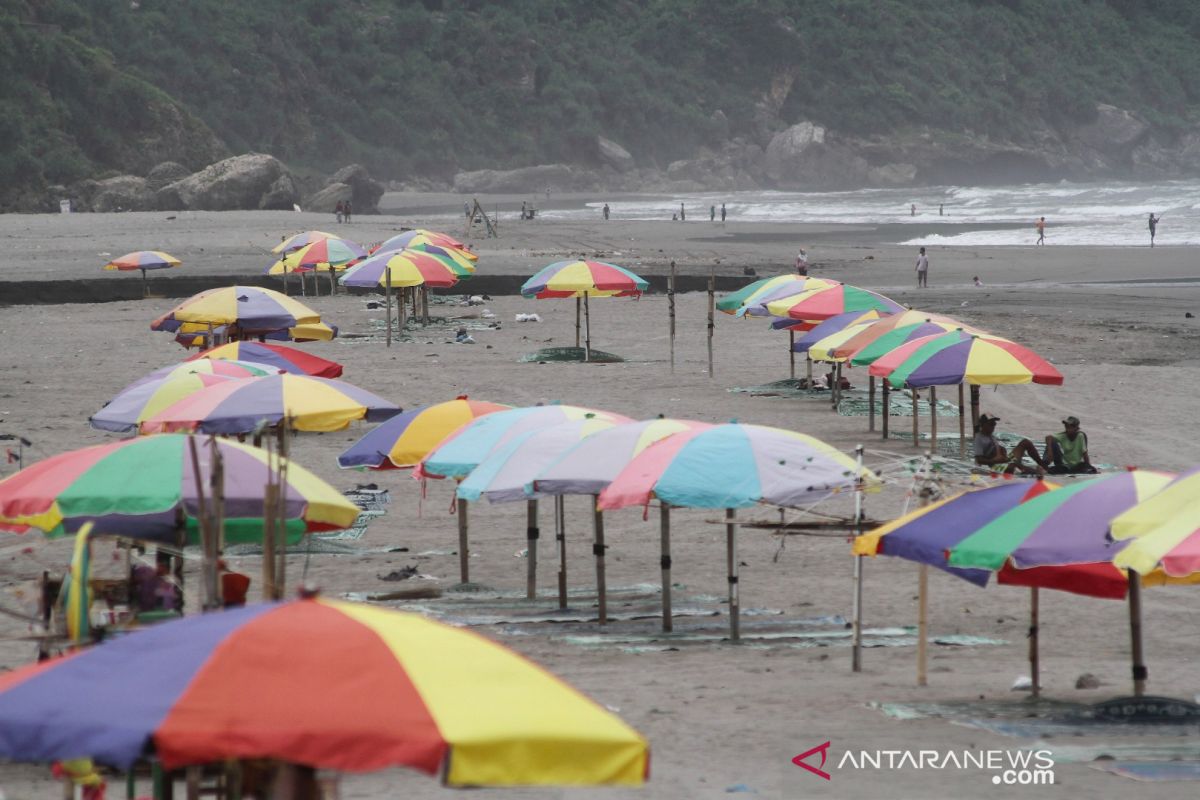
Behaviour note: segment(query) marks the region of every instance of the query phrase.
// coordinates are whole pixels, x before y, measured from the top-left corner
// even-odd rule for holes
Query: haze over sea
[[[765,223],[776,222],[822,224],[914,225],[913,237],[904,236],[902,229],[894,243],[910,245],[1033,245],[1036,239],[1034,220],[1046,216],[1048,245],[1143,246],[1149,242],[1147,216],[1151,211],[1162,218],[1155,244],[1165,246],[1200,244],[1200,181],[1088,184],[1060,183],[982,187],[945,186],[914,189],[869,189],[839,192],[778,192],[704,193],[609,199],[612,218],[632,220],[669,220],[683,201],[690,220],[707,222],[709,206],[725,203],[731,220]],[[579,208],[548,208],[538,213],[544,218],[577,221],[597,218],[604,199]],[[929,232],[930,223],[954,226],[944,232]],[[910,204],[917,204],[917,216],[910,215]],[[944,216],[939,217],[938,204],[944,204]]]

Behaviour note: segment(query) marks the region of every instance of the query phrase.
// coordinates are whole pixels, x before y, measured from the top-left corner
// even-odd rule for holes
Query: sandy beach
[[[619,618],[603,630],[593,622],[529,622],[521,617],[556,609],[550,513],[544,509],[539,601],[516,602],[524,587],[524,503],[472,508],[471,580],[498,592],[475,598],[454,592],[416,605],[451,622],[466,623],[541,663],[610,708],[650,739],[652,777],[643,790],[504,790],[504,798],[714,798],[744,794],[774,798],[991,798],[1031,792],[1047,797],[1182,797],[1181,784],[1132,782],[1087,766],[1096,755],[1134,747],[1200,747],[1195,735],[1083,736],[1042,741],[1056,755],[1055,786],[997,786],[980,770],[836,770],[828,783],[790,763],[794,756],[829,740],[833,760],[850,750],[1032,748],[1038,740],[936,718],[896,719],[870,704],[1000,703],[1019,720],[1025,696],[1009,687],[1027,674],[1028,589],[994,586],[982,590],[945,574],[931,576],[931,634],[960,644],[932,645],[929,687],[916,687],[913,636],[881,632],[855,675],[840,621],[851,616],[851,556],[845,536],[787,536],[746,528],[740,538],[743,645],[720,641],[726,630],[725,533],[717,512],[677,511],[673,576],[683,638],[655,639],[659,573],[657,514],[630,509],[608,515],[610,607]],[[1030,346],[1062,370],[1065,385],[984,388],[982,408],[1001,417],[1000,429],[1040,440],[1070,414],[1081,418],[1095,461],[1175,471],[1196,465],[1194,447],[1186,445],[1200,387],[1200,318],[1200,276],[1193,248],[1032,247],[932,247],[929,290],[915,288],[915,248],[898,246],[888,227],[725,222],[517,222],[520,197],[479,198],[486,208],[501,208],[500,238],[470,237],[482,274],[527,276],[554,260],[581,255],[621,264],[645,276],[664,276],[673,260],[682,275],[754,278],[788,271],[799,245],[808,250],[811,274],[871,288],[916,308],[943,313]],[[666,296],[592,302],[593,346],[625,357],[621,364],[520,363],[520,357],[540,348],[574,344],[574,303],[496,295],[485,303],[501,326],[477,318],[480,307],[435,304],[433,314],[450,318],[384,348],[381,309],[368,309],[368,296],[309,297],[310,304],[349,337],[302,347],[345,364],[345,379],[409,408],[462,395],[517,405],[557,400],[645,418],[656,415],[777,425],[817,436],[846,451],[865,444],[866,461],[896,478],[866,502],[869,516],[887,520],[902,512],[910,486],[897,465],[920,451],[909,442],[868,433],[866,418],[832,413],[827,398],[758,397],[729,391],[789,377],[787,338],[762,322],[717,315],[714,375],[707,372],[705,293],[679,295],[675,370],[670,370]],[[178,275],[258,275],[281,236],[309,228],[336,230],[329,215],[276,212],[212,213],[0,215],[0,432],[28,438],[28,461],[111,439],[85,421],[122,387],[150,370],[183,359],[183,349],[147,324],[172,306],[171,275],[151,275],[152,298],[105,303],[13,304],[20,281],[141,281],[138,274],[101,273],[102,263],[132,249],[163,249],[183,259]],[[344,490],[371,481],[390,492],[392,502],[347,555],[296,554],[288,566],[332,595],[381,592],[397,586],[377,577],[412,564],[444,591],[459,581],[450,486],[431,481],[426,497],[407,473],[339,471],[335,457],[368,429],[357,424],[344,432],[297,436],[294,459]],[[1042,677],[1049,699],[1084,704],[1130,693],[1128,614],[1123,603],[1046,591],[1041,593]],[[1191,700],[1200,692],[1195,588],[1148,589],[1144,597],[1150,693]],[[866,563],[865,625],[882,631],[916,625],[917,567],[910,562],[880,558]],[[69,545],[32,536],[0,538],[0,605],[28,609],[32,583],[43,569],[61,572],[69,559]],[[462,204],[462,197],[388,194],[385,215],[359,217],[335,231],[361,242],[378,242],[404,227],[434,226]],[[571,607],[587,618],[595,602],[588,502],[573,496],[566,501]],[[344,779],[343,798],[440,797],[448,792],[423,775],[393,771]],[[56,793],[43,766],[0,765],[0,786],[9,800]],[[0,616],[0,668],[26,664],[35,654],[25,623]],[[257,556],[231,558],[236,567],[258,579]],[[452,342],[459,324],[472,328],[473,346]],[[1083,672],[1100,678],[1099,689],[1074,688]],[[777,511],[743,511],[746,519],[777,520]],[[843,497],[821,507],[835,515],[849,512]],[[554,203],[578,204],[604,198],[561,196]],[[532,311],[541,322],[516,323],[515,315]],[[95,562],[104,562],[112,548],[100,544]],[[865,369],[847,375],[865,388]],[[446,232],[463,236],[461,216]],[[0,460],[0,477],[16,469]]]

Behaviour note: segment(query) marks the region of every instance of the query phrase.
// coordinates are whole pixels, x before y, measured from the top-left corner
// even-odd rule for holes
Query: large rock
[[[164,187],[155,194],[162,210],[198,210],[219,211],[263,208],[264,199],[269,197],[278,205],[279,178],[291,175],[281,162],[267,154],[249,153],[212,164],[198,172]],[[293,196],[286,205],[288,209],[299,197]]]
[[[780,188],[815,189],[842,189],[862,186],[866,181],[870,165],[849,147],[828,141],[825,128],[806,121],[794,125],[774,136],[766,149],[764,165],[767,178]]]
[[[179,162],[167,161],[158,164],[149,171],[146,176],[147,186],[155,192],[170,184],[188,177],[193,172]]]
[[[291,174],[286,173],[279,176],[267,191],[260,199],[259,210],[293,210],[297,199],[301,194],[295,180]]]
[[[123,175],[95,182],[96,186],[90,201],[91,210],[97,212],[142,211],[155,210],[155,194],[149,189],[146,179],[137,176]]]
[[[336,182],[329,184],[307,199],[304,205],[304,210],[319,213],[333,213],[338,202],[349,200],[352,202],[352,211],[357,214],[357,204],[353,199],[353,188],[345,183]]]
[[[599,156],[602,162],[620,173],[626,173],[636,168],[636,164],[632,155],[622,146],[600,135],[597,139],[597,147]]]
[[[1106,104],[1099,104],[1096,109],[1097,113],[1096,119],[1087,125],[1082,126],[1074,133],[1079,141],[1088,146],[1113,159],[1122,160],[1128,157],[1135,145],[1145,137],[1150,129],[1148,124],[1131,112]]]
[[[365,167],[357,164],[353,164],[342,168],[332,176],[326,186],[332,186],[336,184],[349,186],[352,193],[350,198],[339,199],[351,199],[353,214],[377,214],[379,201],[385,191],[383,185],[372,179]]]
[[[582,175],[578,175],[568,166],[561,164],[535,166],[505,171],[483,170],[457,173],[454,178],[454,192],[462,194],[473,193],[515,193],[538,192],[547,190],[564,191],[576,190],[587,187],[579,185],[585,182]]]

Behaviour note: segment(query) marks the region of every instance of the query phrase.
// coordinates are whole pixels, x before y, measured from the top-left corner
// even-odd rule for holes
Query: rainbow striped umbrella
[[[322,231],[310,230],[295,234],[283,240],[282,242],[271,249],[271,253],[290,253],[322,239],[332,239],[341,238],[334,234]]]
[[[342,285],[369,288],[382,287],[389,285],[393,288],[420,286],[447,288],[454,286],[459,280],[471,274],[451,261],[434,255],[413,250],[400,250],[381,253],[370,257],[346,271],[339,281]]]
[[[246,286],[232,286],[203,291],[187,299],[151,323],[151,329],[198,334],[210,324],[214,326],[235,326],[238,332],[245,334],[280,331],[300,326],[321,324],[320,314],[286,295],[266,288]],[[182,328],[188,322],[194,326],[192,330]]]
[[[450,262],[461,271],[461,277],[465,279],[475,272],[477,268],[476,261],[478,257],[467,251],[452,247],[441,246],[429,243],[419,243],[409,246],[406,250],[429,254]]]
[[[760,304],[761,311],[773,316],[804,320],[823,320],[846,312],[875,310],[884,313],[895,313],[905,310],[902,305],[876,292],[838,282],[831,282],[830,286],[810,289]]]
[[[400,407],[352,384],[343,381],[283,373],[275,375],[226,382],[203,389],[170,406],[142,423],[141,432],[197,431],[212,434],[248,434],[266,425],[276,425],[286,420],[294,430],[324,432],[342,430],[355,420],[374,422],[385,420],[401,412]]]
[[[318,239],[296,250],[285,255],[265,270],[265,274],[282,275],[297,272],[343,270],[368,256],[366,250],[352,241],[336,237],[327,237]]]
[[[912,340],[877,359],[869,368],[870,375],[886,378],[893,388],[966,384],[981,385],[1033,383],[1061,386],[1064,378],[1054,367],[1032,351],[1006,339],[957,329],[953,331]]]
[[[580,260],[556,262],[545,267],[525,282],[520,291],[525,298],[549,298],[639,296],[648,286],[648,282],[624,268],[603,262]]]
[[[210,374],[197,371],[181,373],[147,381],[143,380],[121,391],[100,410],[89,418],[89,424],[95,429],[119,433],[136,432],[142,423],[179,401],[210,386],[237,379],[230,375]]]
[[[107,263],[102,269],[125,271],[141,270],[142,271],[177,267],[182,264],[181,260],[161,251],[135,251],[122,256]]]
[[[186,363],[197,363],[200,359],[215,360],[230,360],[261,365],[282,372],[328,378],[339,378],[343,372],[343,365],[288,346],[248,341],[230,342],[230,343],[209,349],[190,357]]]
[[[767,313],[760,305],[780,298],[803,293],[804,291],[831,286],[833,282],[827,280],[792,274],[786,274],[757,280],[740,289],[725,296],[716,302],[716,309],[725,313],[740,317],[748,315],[755,316],[763,316]]]
[[[265,375],[278,373],[283,371],[271,365],[236,360],[202,361],[188,360],[182,363],[169,365],[156,369],[127,385],[122,392],[135,388],[145,383],[158,382],[178,376],[192,374],[213,375],[230,378],[260,377]]]
[[[472,420],[496,412],[510,410],[510,406],[487,402],[470,400],[464,395],[453,400],[407,411],[389,419],[370,431],[337,458],[341,468],[398,469],[414,467],[448,436]]]
[[[471,260],[477,259],[474,253],[470,252],[465,244],[446,234],[425,229],[413,229],[396,235],[388,239],[371,251],[375,253],[385,252],[404,249],[422,244],[426,244],[455,249]]]
[[[821,321],[809,328],[802,337],[793,344],[792,348],[794,352],[808,353],[814,344],[840,331],[877,321],[881,319],[880,313],[874,310],[847,312]],[[792,328],[796,321],[787,319],[778,321],[788,323],[779,327]]]
[[[186,543],[199,543],[197,481],[187,435],[160,435],[132,439],[70,451],[42,460],[0,481],[0,530],[23,533],[35,527],[53,538],[77,531],[88,521],[95,521],[97,533],[179,544],[179,514],[183,514]],[[264,489],[272,470],[268,452],[232,441],[215,440],[223,461],[226,541],[232,542],[262,541]],[[294,543],[306,532],[337,530],[351,526],[360,510],[325,482],[294,462],[288,465],[285,507],[289,540]],[[207,494],[211,478],[211,445],[196,443],[200,471],[199,480]]]
[[[304,324],[271,331],[261,331],[251,334],[264,340],[301,342],[314,341],[330,341],[338,336],[338,328],[321,322]],[[210,332],[209,326],[197,323],[182,323],[174,340],[186,348],[209,348],[209,332],[218,341],[231,335],[236,335],[240,332],[236,326],[213,326]]]
[[[834,334],[814,344],[809,355],[815,360],[849,362],[855,365],[869,365],[883,355],[908,341],[963,328],[961,324],[954,321],[939,322],[933,320],[901,326],[890,326],[886,329],[874,330],[876,323],[866,322]]]
[[[439,776],[450,786],[595,785],[640,786],[648,773],[649,751],[645,739],[610,712],[537,665],[477,633],[435,622],[419,615],[321,598],[308,598],[188,617],[130,633],[82,652],[10,672],[0,678],[0,755],[13,760],[48,761],[89,753],[95,760],[124,770],[153,755],[168,769],[228,760],[269,759],[321,769],[361,772],[400,766]]]
[[[1127,541],[1127,546],[1113,559],[1116,564],[1147,576],[1159,567],[1169,576],[1183,578],[1200,573],[1200,466],[1179,475],[1175,480],[1155,494],[1113,518],[1111,522],[1111,534],[1116,540]]]

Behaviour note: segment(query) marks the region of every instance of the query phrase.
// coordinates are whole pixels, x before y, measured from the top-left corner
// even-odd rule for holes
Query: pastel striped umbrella
[[[791,508],[808,506],[833,494],[854,489],[873,490],[879,488],[879,479],[852,459],[821,440],[794,431],[735,422],[676,434],[651,445],[637,455],[600,494],[597,507],[605,511],[635,505],[648,506],[653,497],[670,506],[695,508],[726,509],[729,576],[731,636],[738,639],[738,608],[735,510],[764,504]]]
[[[1184,578],[1200,573],[1200,466],[1181,474],[1158,492],[1113,518],[1111,522],[1111,536],[1128,543],[1113,560],[1118,565],[1147,576],[1159,567],[1169,576]]]
[[[400,766],[437,776],[448,786],[640,786],[648,774],[649,752],[646,740],[619,718],[539,666],[472,630],[452,627],[415,614],[321,598],[307,598],[187,617],[116,637],[87,650],[4,674],[0,679],[0,755],[10,760],[49,761],[85,754],[123,771],[150,756],[168,769],[230,760],[267,759],[319,769],[361,772]]]
[[[387,251],[373,255],[346,271],[339,280],[342,285],[367,288],[384,287],[400,288],[416,286],[427,286],[435,288],[448,288],[453,286],[463,277],[471,274],[450,260],[414,250]]]
[[[338,465],[343,468],[366,468],[378,470],[413,468],[447,437],[469,422],[485,415],[511,409],[510,406],[483,401],[471,400],[464,395],[453,400],[409,410],[390,418],[367,433],[353,445],[338,456]]]
[[[212,374],[196,371],[169,375],[156,379],[139,381],[116,395],[101,409],[89,418],[88,423],[95,429],[118,433],[136,432],[142,423],[177,402],[207,387],[237,379],[228,375]]]
[[[460,251],[469,259],[474,260],[478,257],[469,251],[466,245],[460,241],[446,234],[425,229],[413,229],[396,235],[386,240],[371,252],[375,253],[399,250],[422,244],[429,244],[441,247],[453,248]]]
[[[314,322],[268,331],[260,331],[249,334],[263,340],[304,342],[311,341],[330,341],[338,336],[338,327],[321,322]],[[197,323],[182,323],[174,339],[185,348],[208,348],[210,336],[217,341],[241,334],[237,326],[229,326],[223,325],[213,326]]]
[[[458,248],[437,245],[430,243],[419,243],[409,246],[406,250],[425,253],[450,262],[462,271],[461,277],[465,279],[476,272],[477,267],[476,262],[478,257],[474,254]]]
[[[239,341],[212,348],[192,356],[184,363],[196,363],[200,360],[230,360],[246,363],[258,364],[282,372],[328,378],[339,378],[343,373],[343,366],[339,363],[316,356],[296,348],[263,342]]]
[[[211,482],[212,444],[196,442],[200,476],[196,476],[187,435],[166,434],[124,440],[63,453],[36,463],[0,481],[0,530],[24,534],[33,527],[54,538],[78,531],[88,521],[96,522],[96,534],[117,535],[178,545],[199,543],[197,480],[207,493]],[[264,489],[271,473],[270,455],[264,450],[228,440],[214,440],[223,462],[224,482],[225,533],[227,542],[261,542],[264,513]],[[339,530],[352,525],[360,510],[331,486],[295,462],[288,464],[284,499],[287,538],[294,544],[307,532]]]
[[[618,266],[600,261],[557,261],[547,266],[526,281],[521,288],[521,295],[527,298],[576,298],[576,347],[580,346],[579,337],[581,306],[584,319],[584,361],[591,361],[589,297],[638,297],[648,286],[648,282],[630,271]]]
[[[470,421],[448,436],[419,463],[412,473],[416,479],[445,478],[464,479],[490,455],[525,433],[544,429],[563,423],[591,418],[605,420],[618,424],[633,421],[622,415],[590,408],[560,404],[552,404],[506,410],[485,415]],[[530,497],[527,501],[528,567],[527,594],[531,599],[536,596],[536,574],[538,527],[538,500]],[[460,573],[463,584],[469,583],[468,514],[469,502],[456,496],[456,513],[458,518]]]
[[[793,352],[808,353],[814,344],[841,331],[851,329],[860,330],[858,326],[872,323],[887,317],[874,310],[846,312],[818,322],[806,331],[803,337],[795,342],[792,347]],[[790,328],[794,320],[780,320],[789,323],[786,327]]]
[[[1060,372],[1034,352],[1006,339],[957,329],[909,341],[874,361],[869,369],[871,375],[886,378],[893,388],[909,387],[914,388],[962,384],[982,385],[1034,383],[1060,386],[1064,380]]]
[[[283,373],[275,375],[226,382],[203,389],[170,406],[142,423],[141,432],[197,431],[212,434],[246,434],[286,420],[294,430],[324,432],[342,430],[355,420],[374,422],[385,420],[401,412],[400,407],[372,393],[344,381]]]
[[[725,313],[740,317],[748,315],[755,316],[764,316],[767,312],[760,305],[782,297],[799,294],[805,291],[832,285],[832,281],[793,274],[786,274],[757,280],[740,289],[725,296],[716,302],[716,309]]]
[[[171,255],[161,251],[136,251],[124,255],[105,264],[104,269],[109,270],[129,271],[138,270],[142,271],[177,267],[181,265],[182,261]]]
[[[294,251],[286,253],[277,261],[265,270],[266,274],[279,275],[295,272],[343,270],[368,256],[366,250],[355,242],[337,237],[327,237],[318,239]]]
[[[232,286],[203,291],[187,299],[151,323],[151,330],[178,331],[188,322],[198,327],[185,333],[199,333],[198,326],[219,325],[235,326],[238,332],[248,334],[284,330],[299,326],[321,324],[320,314],[296,300],[276,291],[260,287],[244,286]]]
[[[711,424],[690,420],[659,418],[622,424],[595,432],[580,441],[539,472],[532,482],[525,487],[527,493],[559,496],[570,494],[584,494],[598,496],[631,460],[653,443],[683,432],[708,428]],[[599,623],[607,624],[605,544],[602,510],[594,511],[594,551],[597,575]],[[669,524],[663,529],[662,588],[663,620],[664,630],[671,630],[671,600]],[[669,520],[669,512],[664,504],[663,520]]]
[[[846,312],[875,310],[881,313],[895,313],[905,310],[902,305],[876,292],[839,282],[831,282],[832,285],[810,289],[760,304],[761,309],[772,316],[803,320],[823,320]]]
[[[271,249],[271,253],[289,253],[302,248],[319,240],[323,239],[340,238],[336,234],[315,230],[310,230],[294,234],[293,236],[285,238],[282,242]]]
[[[146,383],[158,382],[181,375],[196,374],[215,375],[220,377],[233,378],[259,377],[270,374],[278,374],[281,370],[275,366],[244,361],[230,360],[198,361],[188,360],[181,363],[168,365],[154,370],[127,385],[121,392],[134,388]]]

